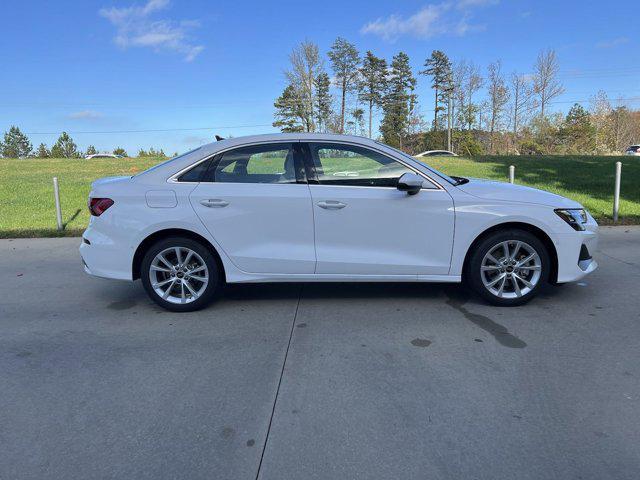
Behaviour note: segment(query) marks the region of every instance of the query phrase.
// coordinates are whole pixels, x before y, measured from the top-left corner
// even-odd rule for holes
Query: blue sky
[[[324,54],[337,36],[346,37],[362,51],[370,50],[389,59],[400,50],[407,52],[416,72],[433,49],[443,49],[453,60],[465,58],[485,68],[488,63],[501,58],[504,72],[529,73],[539,50],[549,48],[557,50],[566,92],[553,108],[566,111],[572,101],[581,100],[585,106],[598,89],[605,90],[611,98],[630,98],[629,106],[640,107],[640,37],[637,33],[637,3],[633,1],[602,2],[531,0],[446,0],[437,2],[325,0],[321,2],[284,1],[274,2],[149,0],[145,1],[28,1],[8,3],[3,12],[3,32],[0,43],[5,70],[0,77],[0,132],[14,124],[30,134],[33,143],[53,143],[61,130],[68,130],[82,149],[91,143],[101,150],[122,146],[133,154],[140,147],[163,147],[167,153],[180,152],[210,140],[214,134],[231,135],[272,132],[273,101],[285,86],[284,72],[291,49],[305,38],[317,43]],[[433,108],[428,78],[419,76],[417,92],[423,113]],[[188,130],[203,127],[216,127],[208,130]],[[171,131],[139,132],[153,129]]]

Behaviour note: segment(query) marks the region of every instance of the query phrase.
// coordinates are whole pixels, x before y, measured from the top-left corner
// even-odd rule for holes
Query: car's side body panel
[[[209,232],[237,268],[250,273],[297,274],[314,274],[316,260],[314,241],[314,230],[312,206],[308,186],[304,184],[260,184],[214,183],[202,182],[196,186],[190,196],[193,209]],[[206,206],[210,200],[224,202],[221,206]]]
[[[453,203],[451,197],[444,189],[424,189],[420,194],[411,196],[394,188],[358,187],[319,185],[310,185],[313,203],[316,230],[315,241],[318,260],[316,273],[323,274],[447,275],[449,271],[454,225]],[[339,210],[319,208],[318,205],[326,201],[337,201],[347,206]]]

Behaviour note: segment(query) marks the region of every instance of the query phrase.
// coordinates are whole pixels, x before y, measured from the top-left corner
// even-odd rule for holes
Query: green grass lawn
[[[95,159],[91,160],[75,159],[0,159],[0,238],[48,236],[79,236],[88,223],[89,217],[87,206],[87,200],[91,182],[101,177],[119,175],[132,175],[158,163],[159,159]],[[63,223],[65,227],[63,232],[57,232],[52,177],[58,176],[61,201]]]
[[[116,175],[132,175],[157,163],[159,159],[96,159],[92,160],[76,159],[0,159],[0,238],[43,236],[68,236],[79,235],[88,223],[89,216],[86,204],[91,182],[100,177]],[[458,157],[428,158],[428,164],[451,175],[507,180],[509,165],[516,165],[516,183],[540,188],[572,198],[585,205],[600,222],[611,223],[613,195],[614,163],[620,159],[623,163],[620,215],[623,223],[640,225],[640,157],[503,157],[495,156],[470,159]],[[52,181],[53,176],[58,176],[60,186],[64,231],[57,232]]]

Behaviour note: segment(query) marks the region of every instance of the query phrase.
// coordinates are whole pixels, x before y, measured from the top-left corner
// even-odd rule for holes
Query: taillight
[[[109,198],[89,198],[89,210],[92,216],[99,216],[110,207],[114,204],[113,200]]]

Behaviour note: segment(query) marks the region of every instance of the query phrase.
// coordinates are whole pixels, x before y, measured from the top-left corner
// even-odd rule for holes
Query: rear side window
[[[211,162],[211,158],[207,160],[203,161],[198,164],[180,176],[177,180],[180,182],[200,182],[206,172],[208,167]]]
[[[297,183],[300,179],[300,168],[296,167],[297,163],[294,152],[293,144],[288,143],[275,143],[237,148],[223,153],[218,160],[215,168],[211,168],[207,176],[209,181],[220,183],[265,183],[288,184]]]

